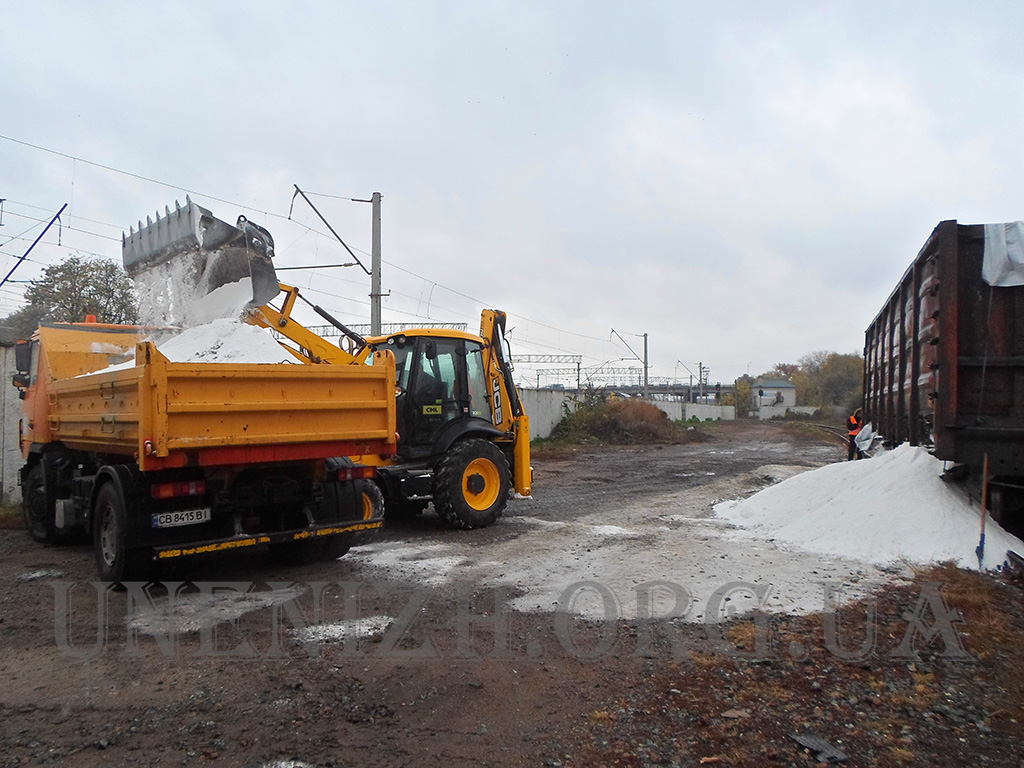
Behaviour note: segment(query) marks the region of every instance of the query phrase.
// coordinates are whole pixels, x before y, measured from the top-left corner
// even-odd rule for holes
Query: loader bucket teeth
[[[252,306],[263,306],[279,293],[279,285],[273,263],[273,239],[269,232],[239,216],[237,227],[218,219],[209,211],[187,199],[184,207],[177,204],[173,211],[166,207],[164,217],[158,213],[155,222],[148,217],[145,226],[140,221],[138,230],[132,229],[122,240],[123,267],[133,279],[157,267],[181,260],[191,261],[191,268],[184,270],[198,295],[209,294],[221,287],[249,278],[252,282]]]

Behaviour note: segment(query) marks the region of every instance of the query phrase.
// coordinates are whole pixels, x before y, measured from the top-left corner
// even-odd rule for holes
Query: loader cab
[[[396,362],[397,410],[397,425],[400,436],[399,454],[408,459],[420,459],[433,455],[439,442],[445,442],[456,433],[460,434],[477,426],[491,430],[491,410],[487,395],[483,340],[460,332],[445,331],[444,335],[424,333],[411,334],[399,333],[386,338],[387,348],[394,352]]]

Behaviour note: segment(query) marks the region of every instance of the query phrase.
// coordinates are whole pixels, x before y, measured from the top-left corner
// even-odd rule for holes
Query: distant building
[[[791,381],[783,379],[770,379],[760,378],[755,381],[751,393],[753,410],[760,410],[767,407],[792,408],[796,406],[796,386]]]

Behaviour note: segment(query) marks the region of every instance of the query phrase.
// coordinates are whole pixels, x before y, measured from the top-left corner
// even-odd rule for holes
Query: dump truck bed
[[[134,367],[55,379],[48,384],[48,437],[72,449],[135,457],[142,471],[189,466],[212,466],[393,452],[395,439],[394,363],[387,352],[373,366],[308,366],[289,364],[171,363],[150,341],[139,342]]]

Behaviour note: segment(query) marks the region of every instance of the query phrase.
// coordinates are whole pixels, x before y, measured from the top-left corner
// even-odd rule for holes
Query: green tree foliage
[[[734,381],[735,390],[735,398],[736,416],[741,418],[746,417],[751,407],[752,397],[752,390],[755,379],[747,374],[744,374]]]
[[[28,338],[42,320],[73,322],[81,322],[90,314],[95,315],[100,323],[136,323],[138,316],[138,300],[132,283],[120,265],[107,259],[91,259],[75,256],[46,268],[41,278],[33,283],[25,292],[26,306],[14,313],[0,320],[0,325],[10,328],[21,338]]]

